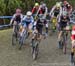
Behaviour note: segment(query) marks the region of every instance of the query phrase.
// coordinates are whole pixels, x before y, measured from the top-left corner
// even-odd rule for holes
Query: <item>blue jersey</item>
[[[33,23],[34,21],[34,20],[32,16],[29,18],[26,16],[24,16],[23,21],[23,23],[29,22],[27,23]]]

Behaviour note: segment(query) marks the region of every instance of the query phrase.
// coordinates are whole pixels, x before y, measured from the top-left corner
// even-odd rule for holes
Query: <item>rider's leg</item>
[[[48,34],[48,23],[45,24],[46,28],[46,34]]]
[[[61,43],[61,41],[62,29],[58,32],[58,38],[59,48],[62,48]]]
[[[58,36],[58,41],[62,40],[61,39],[62,31],[59,31]]]

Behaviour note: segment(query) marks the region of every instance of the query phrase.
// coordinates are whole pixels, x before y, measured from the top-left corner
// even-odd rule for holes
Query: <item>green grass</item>
[[[12,31],[12,29],[9,29],[5,30],[0,30],[0,44],[6,44],[10,43],[11,39]]]

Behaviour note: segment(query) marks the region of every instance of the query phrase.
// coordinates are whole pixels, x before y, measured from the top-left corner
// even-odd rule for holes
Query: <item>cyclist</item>
[[[22,24],[25,29],[26,29],[26,27],[29,32],[27,33],[32,32],[32,29],[34,21],[32,14],[31,10],[30,12],[29,10],[24,17],[22,21]]]
[[[71,41],[72,45],[71,52],[71,62],[75,61],[74,60],[73,55],[74,57],[75,47],[75,25],[73,25],[71,35]]]
[[[15,27],[18,23],[19,26],[22,21],[23,16],[21,12],[21,9],[17,8],[16,11],[16,12],[13,16],[10,22],[10,26],[13,22],[13,32],[15,28]]]
[[[59,32],[58,36],[59,48],[60,46],[60,40],[62,33],[62,31],[67,29],[67,25],[69,25],[70,18],[67,16],[67,12],[64,12],[64,13],[61,17],[59,24]]]
[[[44,19],[43,19],[40,17],[39,17],[35,24],[33,25],[35,25],[33,34],[34,34],[32,38],[33,40],[35,37],[35,33],[38,33],[40,35],[39,39],[41,39],[42,35],[42,31],[44,23]]]
[[[39,3],[35,3],[35,5],[32,10],[32,14],[36,14],[40,6]],[[39,13],[40,14],[43,12],[40,10]]]
[[[69,15],[69,17],[72,12],[72,7],[66,0],[64,1],[63,2],[63,6],[62,7],[64,11],[65,9],[68,13]]]
[[[54,5],[50,12],[50,16],[51,18],[56,17],[57,17],[58,23],[60,21],[60,17],[62,13],[62,9],[61,4],[60,2],[57,2],[55,6]]]
[[[48,11],[48,9],[45,3],[42,3],[40,6],[38,11],[41,10],[42,12],[43,17],[42,17],[44,20],[44,24],[46,28],[46,36],[48,33],[48,21],[47,23],[46,18]],[[38,15],[38,12],[37,13]]]

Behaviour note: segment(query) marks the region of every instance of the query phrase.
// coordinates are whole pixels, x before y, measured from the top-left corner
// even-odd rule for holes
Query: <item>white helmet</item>
[[[61,5],[58,1],[56,4],[56,7],[61,7]]]
[[[41,5],[44,7],[46,7],[46,4],[44,3]]]
[[[27,16],[31,16],[32,14],[31,10],[30,12],[29,10],[26,14]]]

